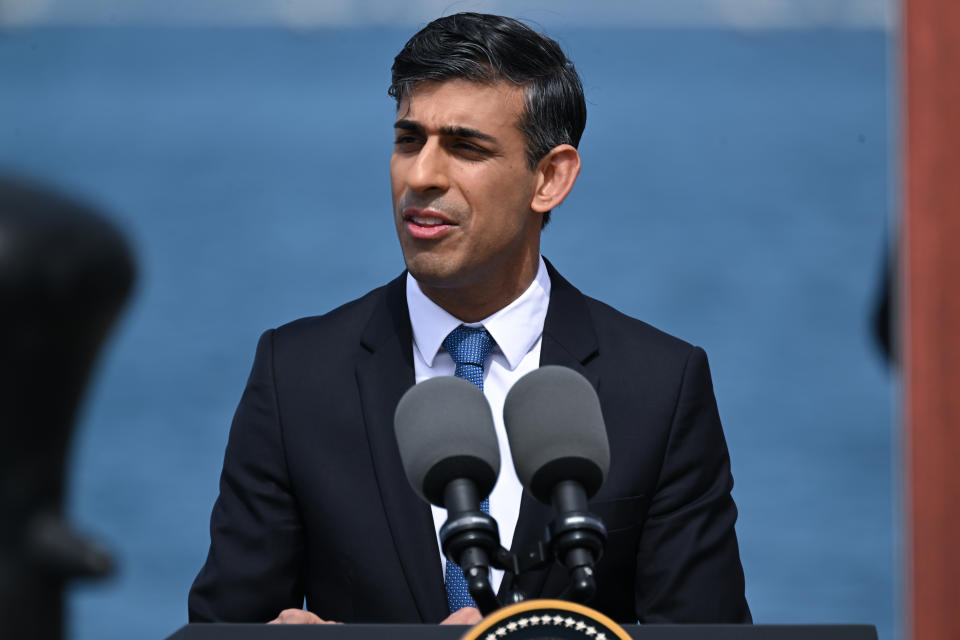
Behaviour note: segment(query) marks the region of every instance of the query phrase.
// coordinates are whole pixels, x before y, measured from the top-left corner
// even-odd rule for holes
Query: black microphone
[[[395,431],[402,462],[409,482],[421,498],[447,510],[447,520],[438,533],[446,559],[462,567],[471,595],[484,616],[499,608],[500,604],[489,582],[489,568],[500,547],[498,528],[494,519],[480,510],[480,502],[489,494],[496,482],[500,467],[499,447],[489,404],[481,391],[467,380],[446,376],[426,380],[409,389],[399,401],[395,414]]]
[[[596,588],[593,566],[602,554],[606,533],[603,522],[588,511],[587,501],[600,489],[609,468],[610,452],[599,400],[593,387],[582,375],[566,367],[544,366],[525,375],[510,390],[504,403],[504,422],[517,475],[523,485],[541,502],[553,505],[558,516],[549,525],[547,542],[553,553],[570,572],[571,582],[563,597],[586,602],[593,596]]]

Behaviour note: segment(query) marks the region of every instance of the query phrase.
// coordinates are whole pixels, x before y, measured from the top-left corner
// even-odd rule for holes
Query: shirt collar
[[[427,366],[432,367],[436,356],[442,347],[442,342],[451,331],[461,324],[474,327],[484,326],[496,342],[496,347],[505,357],[511,370],[515,369],[523,358],[541,337],[549,301],[551,285],[544,261],[540,256],[536,277],[524,293],[505,307],[477,323],[464,323],[437,305],[423,293],[415,279],[408,272],[406,282],[407,301],[413,334],[414,346]]]

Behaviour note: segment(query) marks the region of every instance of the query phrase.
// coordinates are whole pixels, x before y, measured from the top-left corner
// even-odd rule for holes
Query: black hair
[[[399,104],[420,82],[462,79],[485,83],[507,80],[523,87],[525,108],[518,126],[525,136],[527,163],[532,170],[551,149],[561,144],[578,146],[586,121],[586,106],[581,81],[573,65],[556,42],[514,19],[488,14],[461,13],[434,20],[412,37],[394,59],[391,85],[388,92]],[[543,215],[543,225],[549,221],[550,211]]]

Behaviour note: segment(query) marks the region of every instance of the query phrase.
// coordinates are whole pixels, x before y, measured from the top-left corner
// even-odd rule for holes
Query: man
[[[582,295],[539,256],[540,232],[550,213],[569,193],[581,168],[577,147],[587,116],[578,74],[555,42],[508,18],[460,13],[434,21],[413,37],[395,59],[390,94],[397,99],[396,139],[390,166],[395,223],[408,272],[389,284],[323,316],[303,319],[264,334],[231,430],[218,499],[212,514],[210,554],[190,593],[190,620],[305,622],[477,622],[480,614],[453,595],[456,568],[443,564],[435,535],[445,513],[420,502],[404,477],[391,422],[398,399],[415,382],[438,375],[460,375],[457,339],[484,340],[478,378],[497,422],[503,457],[509,459],[501,418],[503,398],[513,382],[539,365],[560,364],[582,372],[598,389],[611,447],[611,471],[590,507],[605,520],[610,535],[597,571],[598,592],[591,605],[621,622],[750,622],[737,543],[729,461],[704,352]],[[488,501],[506,546],[520,552],[538,540],[552,513],[522,490],[508,462]],[[556,597],[566,585],[565,569],[557,566],[518,577],[494,574],[495,587],[516,583],[531,597]]]

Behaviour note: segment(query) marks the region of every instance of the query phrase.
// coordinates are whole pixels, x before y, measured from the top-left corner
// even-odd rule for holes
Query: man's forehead
[[[524,111],[523,87],[509,81],[481,82],[457,78],[443,81],[422,81],[413,86],[397,105],[397,120],[419,120],[424,119],[439,120],[431,124],[439,126],[454,126],[468,122],[487,121],[491,124],[504,123],[515,124]]]

